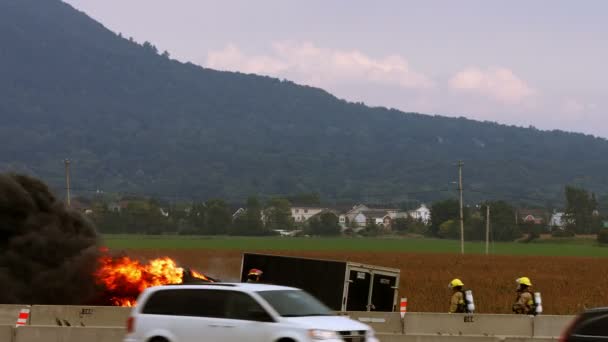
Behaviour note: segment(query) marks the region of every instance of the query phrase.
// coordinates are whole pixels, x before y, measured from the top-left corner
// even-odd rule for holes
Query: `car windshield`
[[[317,299],[305,292],[300,290],[279,290],[277,291],[262,291],[256,292],[264,299],[283,317],[294,317],[317,316],[328,316],[333,315],[332,311]]]

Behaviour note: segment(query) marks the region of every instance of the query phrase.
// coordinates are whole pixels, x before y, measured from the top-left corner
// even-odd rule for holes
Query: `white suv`
[[[183,285],[154,287],[147,289],[140,295],[127,323],[127,334],[123,342],[195,342],[203,341],[294,342],[315,341],[378,342],[372,329],[363,323],[335,315],[326,306],[310,295],[299,289],[272,285],[240,283],[238,284],[217,283],[206,285]]]

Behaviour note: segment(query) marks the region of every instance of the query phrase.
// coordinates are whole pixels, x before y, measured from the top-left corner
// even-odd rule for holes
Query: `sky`
[[[374,106],[384,106],[410,112],[456,116],[522,126],[581,132],[608,138],[608,19],[608,1],[530,0],[495,1],[481,0],[393,0],[370,1],[350,0],[215,0],[64,0],[112,30],[140,42],[150,41],[160,49],[169,51],[172,58],[216,69],[268,75],[322,88],[341,98]]]

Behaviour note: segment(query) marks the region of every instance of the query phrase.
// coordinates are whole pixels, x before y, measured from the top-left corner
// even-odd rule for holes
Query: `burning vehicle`
[[[134,306],[136,298],[146,289],[150,287],[164,285],[196,284],[218,282],[217,280],[191,269],[179,267],[175,261],[168,257],[159,258],[151,260],[145,263],[132,259],[127,256],[115,257],[105,255],[100,258],[99,267],[94,275],[97,282],[103,290],[102,298],[108,305],[125,306]]]

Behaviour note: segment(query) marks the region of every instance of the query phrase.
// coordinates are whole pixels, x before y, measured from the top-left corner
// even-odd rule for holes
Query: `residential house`
[[[545,210],[539,209],[519,209],[517,212],[517,217],[518,223],[527,224],[543,225],[547,224],[549,220],[549,216]]]
[[[340,224],[345,228],[348,224],[352,227],[364,227],[371,219],[375,223],[382,226],[388,230],[390,229],[393,221],[398,218],[405,218],[410,217],[416,220],[419,220],[426,224],[430,222],[431,213],[429,208],[423,204],[415,210],[407,211],[402,211],[398,209],[390,208],[373,208],[360,204],[355,206],[346,213],[339,216]]]
[[[347,220],[350,222],[356,222],[355,217],[359,215],[362,211],[366,211],[371,209],[363,204],[354,205],[351,209],[346,212],[345,217],[345,221]]]
[[[429,224],[431,217],[431,212],[429,208],[424,204],[421,204],[417,209],[408,211],[408,216],[414,219],[422,222],[425,224]]]
[[[562,212],[554,212],[551,216],[549,223],[549,226],[552,230],[553,228],[564,229],[565,227],[565,220],[564,213]]]
[[[372,222],[379,226],[386,228],[384,229],[389,229],[392,221],[391,214],[389,211],[382,209],[372,209],[361,212],[366,218],[366,224]]]
[[[357,213],[351,221],[350,219],[350,226],[356,228],[361,228],[365,227],[368,223],[372,222],[377,225],[382,227],[387,230],[390,230],[393,218],[391,216],[388,211],[381,209],[370,209],[368,210],[363,210]]]
[[[328,210],[327,208],[315,207],[307,207],[300,206],[296,207],[291,207],[291,215],[295,223],[303,223],[307,221],[314,216],[318,215],[324,211]]]

